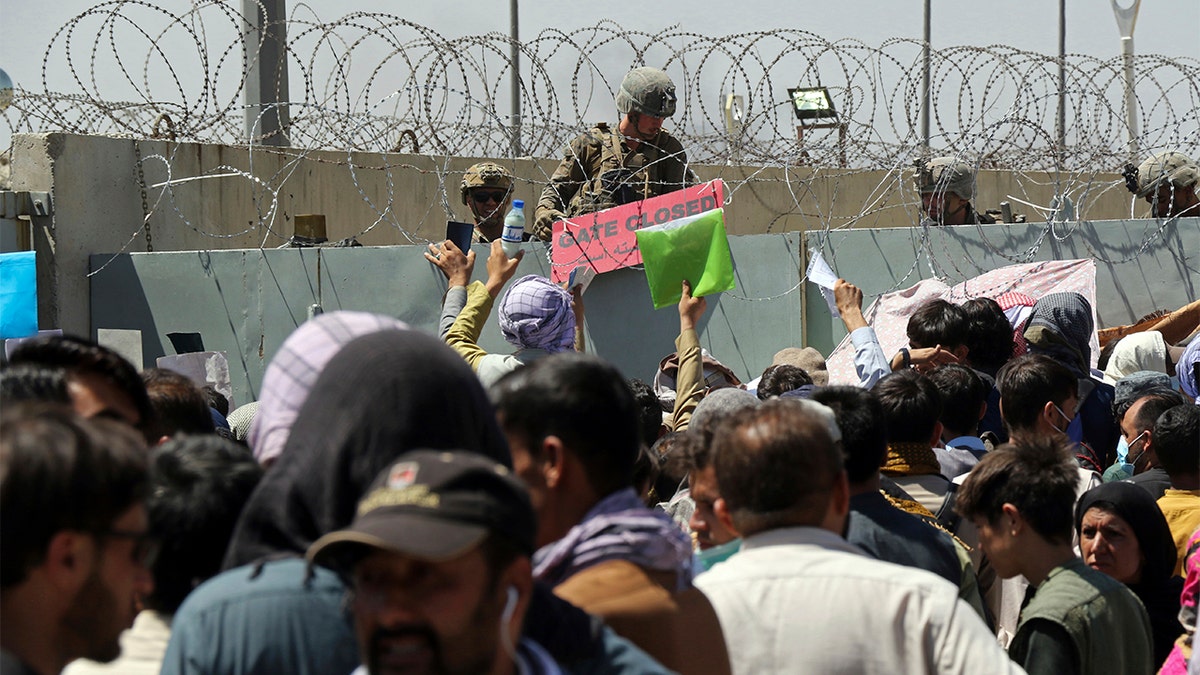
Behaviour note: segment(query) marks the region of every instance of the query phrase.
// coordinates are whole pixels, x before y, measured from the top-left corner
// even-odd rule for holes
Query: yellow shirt
[[[1188,538],[1200,527],[1200,490],[1189,490],[1167,489],[1164,494],[1157,502],[1167,521],[1178,551],[1177,561],[1174,574],[1181,575]]]

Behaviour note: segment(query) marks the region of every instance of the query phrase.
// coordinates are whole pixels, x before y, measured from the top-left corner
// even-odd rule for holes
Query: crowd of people
[[[541,673],[1198,673],[1193,652],[1200,574],[1200,326],[1179,335],[1143,331],[1112,341],[1093,359],[1094,319],[1089,301],[1076,293],[928,301],[908,318],[908,347],[887,355],[862,312],[863,292],[841,279],[833,291],[854,351],[855,379],[831,382],[824,355],[811,348],[785,347],[748,383],[701,348],[698,330],[708,302],[682,283],[676,343],[649,382],[629,378],[583,345],[583,295],[532,274],[513,281],[522,259],[502,249],[494,214],[511,197],[512,179],[496,166],[468,169],[462,192],[476,217],[476,241],[491,242],[486,282],[471,282],[476,253],[443,241],[424,254],[448,279],[437,335],[380,315],[346,310],[317,315],[297,328],[272,355],[254,401],[232,409],[223,395],[168,370],[136,368],[110,349],[77,336],[35,338],[20,345],[0,370],[0,572],[0,674]],[[619,128],[592,130],[614,142],[574,144],[539,206],[537,237],[563,215],[611,205],[613,188],[643,187],[634,200],[689,177],[681,146],[662,142],[662,121],[675,110],[674,88],[660,71],[642,68],[621,84]],[[935,160],[917,171],[929,219],[983,221],[970,205],[975,183],[955,162]],[[1154,207],[1194,208],[1196,171],[1174,153],[1130,180]],[[514,353],[490,355],[476,343],[497,301],[496,320]],[[680,161],[675,178],[649,177],[665,156]]]

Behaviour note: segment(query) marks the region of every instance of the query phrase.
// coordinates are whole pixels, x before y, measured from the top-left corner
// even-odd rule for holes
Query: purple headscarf
[[[513,283],[502,300],[498,316],[500,327],[506,340],[517,348],[535,348],[554,353],[570,350],[574,348],[576,321],[571,305],[571,295],[544,277],[536,275],[527,275]]]
[[[1188,345],[1176,365],[1176,372],[1182,389],[1186,395],[1193,399],[1196,403],[1200,405],[1200,381],[1197,381],[1194,366],[1200,359],[1200,337],[1195,337]]]
[[[343,346],[360,336],[388,329],[407,329],[406,324],[390,317],[364,312],[337,311],[319,315],[298,327],[283,343],[266,370],[259,395],[259,405],[247,437],[255,457],[261,465],[275,460],[283,450],[298,413],[323,368]]]

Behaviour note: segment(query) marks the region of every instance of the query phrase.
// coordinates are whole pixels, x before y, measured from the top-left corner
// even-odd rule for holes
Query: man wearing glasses
[[[119,635],[130,626],[140,601],[154,589],[150,568],[157,547],[150,537],[144,500],[148,491],[148,455],[143,441],[129,426],[107,419],[83,419],[63,406],[21,404],[6,406],[0,421],[0,546],[4,552],[0,562],[0,673],[54,675],[76,657],[108,662],[120,655]]]
[[[512,175],[507,169],[493,162],[483,162],[472,165],[465,171],[460,186],[462,201],[470,209],[475,222],[475,228],[471,243],[488,243],[500,238],[504,227],[504,219],[510,206],[514,184]],[[530,237],[528,230],[522,238],[527,241]]]

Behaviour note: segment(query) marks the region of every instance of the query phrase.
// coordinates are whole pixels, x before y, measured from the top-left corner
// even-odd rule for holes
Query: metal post
[[[1056,170],[1061,172],[1066,148],[1065,132],[1066,84],[1065,66],[1066,46],[1066,0],[1060,0],[1059,5],[1060,12],[1059,21],[1059,86],[1058,99],[1056,165]]]
[[[1123,8],[1118,5],[1117,0],[1110,0],[1121,36],[1125,86],[1124,94],[1127,122],[1129,160],[1135,162],[1138,154],[1138,128],[1137,105],[1135,90],[1134,55],[1133,33],[1141,0],[1135,0],[1129,8]]]
[[[289,92],[286,44],[286,0],[243,0],[243,15],[246,22],[245,42],[248,60],[245,85],[246,118],[245,123],[247,139],[260,139],[262,145],[288,146],[287,130],[290,121],[287,103],[290,99]]]
[[[924,0],[924,37],[923,62],[921,124],[922,144],[926,155],[929,155],[930,142],[931,74],[931,0]]]
[[[518,9],[519,0],[510,0],[510,50],[511,71],[511,100],[512,133],[511,146],[513,158],[523,156],[520,132],[521,121],[520,54]]]

